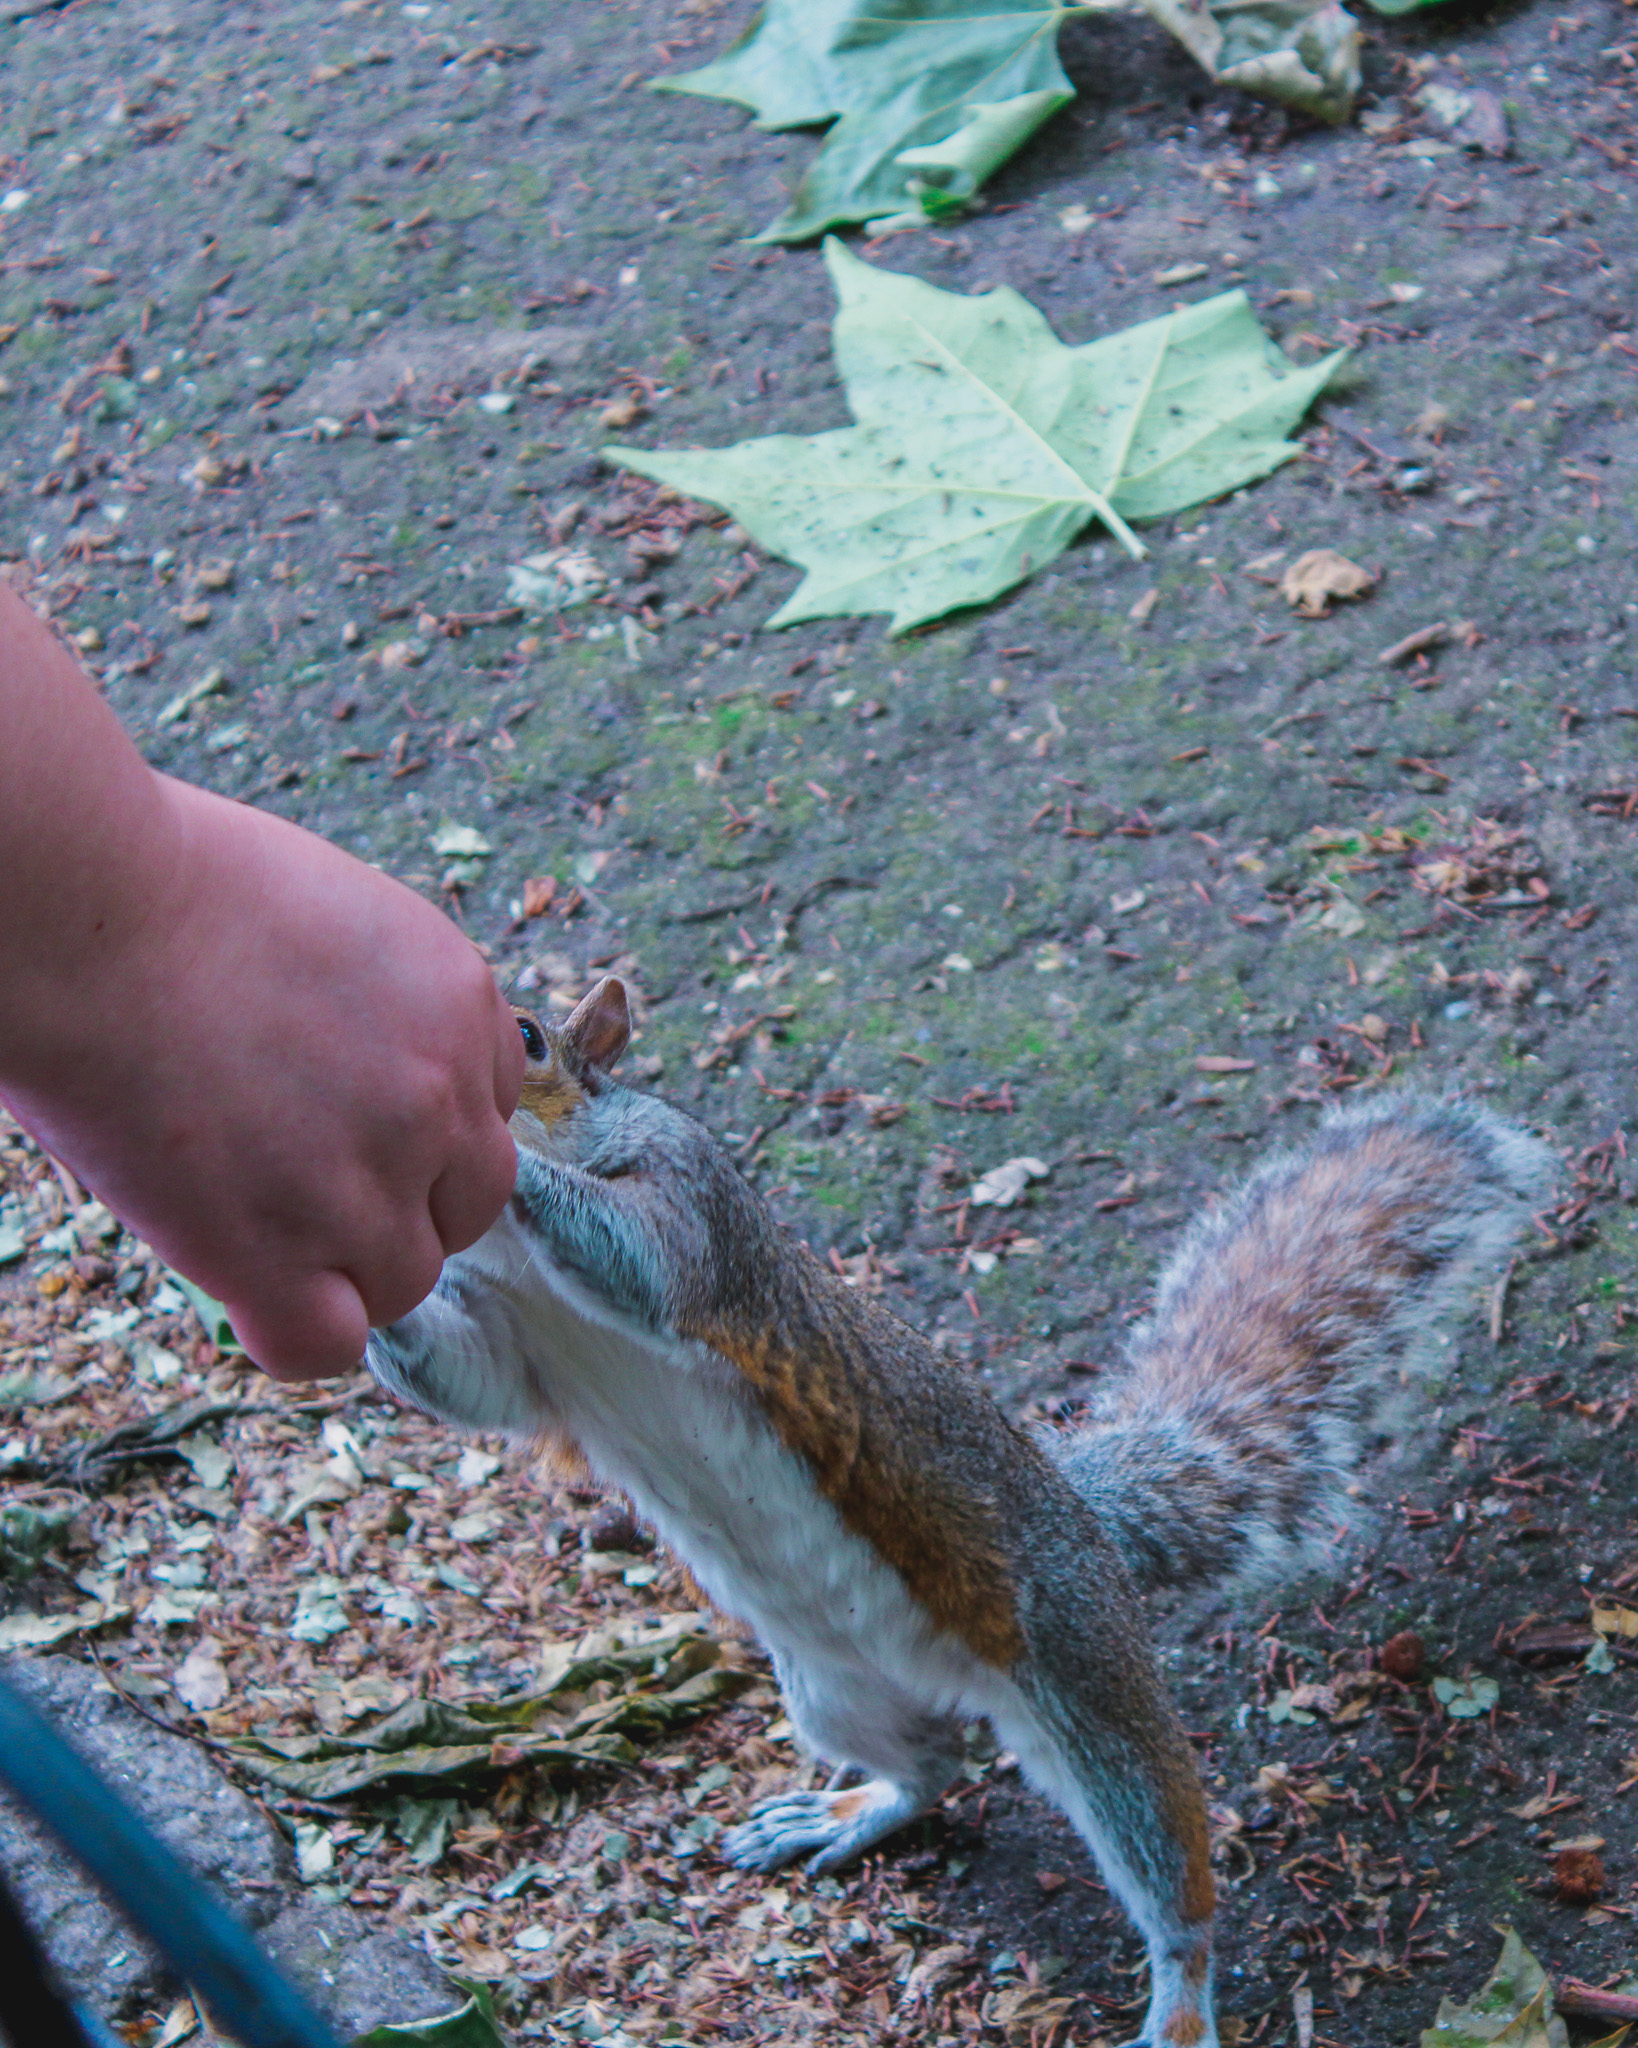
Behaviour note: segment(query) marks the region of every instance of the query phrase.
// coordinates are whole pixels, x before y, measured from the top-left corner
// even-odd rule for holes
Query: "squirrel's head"
[[[524,1009],[515,1009],[528,1060],[512,1129],[517,1142],[539,1154],[560,1156],[573,1150],[573,1128],[577,1116],[607,1085],[605,1077],[627,1047],[632,1026],[624,984],[613,976],[600,980],[561,1024],[546,1024]]]

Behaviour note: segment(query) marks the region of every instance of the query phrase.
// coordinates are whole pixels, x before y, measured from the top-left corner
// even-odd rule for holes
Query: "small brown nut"
[[[1421,1638],[1414,1631],[1406,1630],[1394,1635],[1381,1646],[1378,1656],[1380,1667],[1388,1676],[1404,1683],[1412,1683],[1421,1675],[1426,1665],[1426,1648]]]
[[[1556,1898],[1561,1904],[1586,1905],[1596,1902],[1605,1890],[1606,1879],[1603,1863],[1594,1851],[1582,1848],[1565,1848],[1554,1857],[1552,1867]]]
[[[587,1547],[600,1552],[614,1551],[627,1552],[637,1549],[641,1543],[641,1533],[637,1520],[628,1504],[622,1500],[612,1500],[602,1506],[585,1527],[584,1540]]]

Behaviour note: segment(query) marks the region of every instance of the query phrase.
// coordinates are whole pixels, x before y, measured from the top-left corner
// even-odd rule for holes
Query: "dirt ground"
[[[1638,814],[1636,15],[1622,4],[1462,6],[1366,28],[1367,125],[1320,132],[1219,92],[1145,19],[1093,17],[1062,36],[1077,95],[959,225],[855,246],[952,291],[1014,285],[1074,344],[1236,283],[1295,360],[1345,342],[1357,353],[1275,478],[1155,529],[1145,565],[1093,535],[1003,603],[893,642],[876,619],[759,632],[797,573],[599,463],[604,442],[709,443],[845,423],[817,252],[747,245],[815,145],[644,82],[720,52],[750,10],[709,0],[506,0],[254,8],[218,0],[81,0],[42,14],[0,4],[0,558],[77,641],[152,762],[321,830],[447,904],[522,995],[558,1011],[605,965],[641,991],[636,1073],[722,1133],[793,1229],[965,1359],[1012,1411],[1062,1415],[1120,1343],[1183,1219],[1340,1092],[1401,1081],[1468,1088],[1550,1136],[1565,1159],[1564,1196],[1360,1486],[1362,1514],[1328,1572],[1250,1604],[1189,1603],[1159,1623],[1221,1829],[1223,2010],[1252,2042],[1297,2040],[1294,1992],[1312,1992],[1315,2043],[1404,2043],[1485,1973],[1503,1919],[1557,1972],[1611,1982],[1630,1967],[1638,1645],[1587,1663],[1589,1606],[1638,1584],[1632,1403],[1638,1396],[1638,1169],[1621,1135],[1633,1116]],[[489,1970],[525,2030],[595,2039],[623,2011],[636,2038],[1116,2038],[1139,1955],[1068,1834],[1000,1761],[848,1887],[860,1962],[752,1958],[716,2007],[683,1995],[716,1939],[655,1962]],[[8,1362],[87,1360],[86,1418],[159,1398],[74,1334],[115,1284],[42,1253],[33,1210],[30,1260],[12,1270]],[[554,622],[509,608],[507,565],[573,535],[609,574],[609,595]],[[617,1775],[527,1850],[550,1863],[594,1854],[586,1829],[667,1831],[661,1803]],[[1295,618],[1276,587],[1283,560],[1325,545],[1375,572],[1375,595],[1319,621]],[[1407,1628],[1437,1675],[1494,1679],[1492,1711],[1452,1720],[1421,1683],[1346,1684]],[[1453,147],[1410,95],[1431,79],[1506,102],[1506,156]],[[1052,1168],[1000,1228],[961,1206],[976,1175],[1019,1153]],[[778,1714],[771,1696],[702,1722],[698,1753],[741,1764]],[[787,1915],[805,1891],[707,1870],[688,1879],[726,1911]],[[1554,1845],[1600,1837],[1608,1888],[1595,1905],[1556,1898]],[[155,1622],[130,1650],[161,1694],[189,1628]],[[459,1876],[444,1866],[392,1894],[411,1915],[447,1905]],[[632,1601],[618,1578],[556,1616],[562,1626]],[[902,1997],[909,1970],[951,1948],[923,2003]],[[434,847],[448,825],[481,833],[487,856]],[[269,1540],[287,1562],[312,1536],[300,1519]],[[567,1503],[564,1554],[596,1507]],[[620,1911],[654,1919],[628,1872]]]

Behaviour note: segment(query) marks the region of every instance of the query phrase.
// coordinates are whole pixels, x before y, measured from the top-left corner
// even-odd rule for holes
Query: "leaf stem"
[[[1112,534],[1134,560],[1144,560],[1150,551],[1104,497],[1093,491],[1097,513]]]

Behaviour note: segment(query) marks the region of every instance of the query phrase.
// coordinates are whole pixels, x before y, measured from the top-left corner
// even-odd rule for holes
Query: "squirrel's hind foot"
[[[812,1851],[806,1867],[817,1873],[842,1867],[925,1809],[914,1793],[887,1780],[877,1780],[843,1791],[791,1791],[762,1803],[747,1821],[722,1837],[722,1851],[728,1861],[743,1868],[773,1871]]]
[[[1152,2017],[1140,2035],[1122,2044],[1119,2048],[1219,2048],[1219,2037],[1211,2012],[1171,2013],[1165,2023],[1169,2031],[1155,2031]]]
[[[1151,1948],[1151,2001],[1142,2032],[1122,2048],[1220,2048],[1213,2006],[1209,1948],[1201,1944],[1190,1954]]]
[[[1219,2048],[1219,2038],[1212,2015],[1208,2012],[1172,2013],[1165,2023],[1170,2031],[1155,2031],[1152,2018],[1141,2034],[1122,2044],[1119,2048]]]

